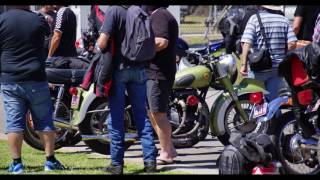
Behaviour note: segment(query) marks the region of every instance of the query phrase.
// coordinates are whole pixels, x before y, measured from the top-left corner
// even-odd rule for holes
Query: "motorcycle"
[[[315,81],[309,70],[310,68],[310,58],[319,61],[319,46],[311,44],[290,53],[286,59],[279,65],[279,72],[286,80],[291,90],[293,107],[292,110],[283,114],[278,121],[274,121],[274,139],[279,160],[282,164],[285,171],[290,174],[319,174],[320,170],[319,159],[320,161],[320,133],[319,129],[320,105],[320,85],[319,81]]]

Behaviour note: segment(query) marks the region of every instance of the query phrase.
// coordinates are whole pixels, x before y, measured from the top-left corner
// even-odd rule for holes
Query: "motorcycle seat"
[[[49,83],[58,84],[69,84],[78,85],[82,83],[83,78],[86,71],[85,69],[64,69],[50,68],[46,68],[46,72],[48,80]]]

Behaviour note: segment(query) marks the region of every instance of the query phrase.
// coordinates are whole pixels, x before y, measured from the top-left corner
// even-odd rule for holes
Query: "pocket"
[[[31,91],[30,89],[28,93],[30,98],[29,100],[32,105],[37,105],[39,104],[51,102],[51,97],[48,85],[48,83],[42,82],[40,83],[35,83],[31,85]]]
[[[139,73],[138,72],[139,76],[138,79],[138,83],[142,83],[140,84],[146,83],[147,80],[146,69],[144,68],[140,69],[138,69]]]

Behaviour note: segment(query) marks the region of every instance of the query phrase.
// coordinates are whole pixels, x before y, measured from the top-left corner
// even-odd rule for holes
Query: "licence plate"
[[[79,95],[73,95],[72,97],[71,104],[71,108],[74,109],[78,109],[80,100],[80,93],[77,94]]]
[[[267,112],[268,103],[263,103],[265,104],[255,106],[254,108],[253,117],[254,118],[260,117],[266,114]]]

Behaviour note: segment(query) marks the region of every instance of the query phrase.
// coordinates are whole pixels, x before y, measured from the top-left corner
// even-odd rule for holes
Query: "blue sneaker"
[[[44,168],[45,171],[49,171],[60,170],[65,170],[66,168],[58,161],[57,161],[53,163],[50,161],[46,161]]]
[[[24,167],[22,163],[17,163],[19,164],[14,165],[14,163],[12,163],[7,171],[8,172],[14,174],[19,174],[23,173],[24,169]]]

